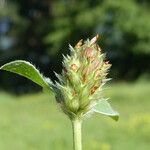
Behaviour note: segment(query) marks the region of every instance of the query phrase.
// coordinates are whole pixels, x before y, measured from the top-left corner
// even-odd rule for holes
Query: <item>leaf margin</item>
[[[107,100],[109,99],[102,99],[100,100],[99,100],[97,104],[94,106],[93,110],[96,114],[97,113],[111,117],[113,120],[118,121],[119,117],[119,113],[117,111],[113,110],[111,106]],[[104,105],[102,106],[105,107],[103,106],[107,107],[107,110],[102,110],[105,109],[100,106]],[[107,112],[109,108],[110,112]]]

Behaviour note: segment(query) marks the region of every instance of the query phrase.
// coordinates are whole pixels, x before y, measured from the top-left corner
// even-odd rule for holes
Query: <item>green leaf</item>
[[[1,70],[4,70],[18,74],[27,78],[31,80],[45,89],[46,88],[50,89],[50,78],[48,81],[48,78],[43,77],[43,76],[39,71],[39,70],[34,67],[36,66],[34,66],[30,63],[26,61],[22,60],[15,60],[17,61],[13,61],[4,65],[0,67]]]
[[[100,100],[98,103],[94,108],[94,112],[100,113],[108,116],[117,121],[119,118],[119,113],[113,110],[111,106],[107,101],[108,100],[102,99],[104,100]]]

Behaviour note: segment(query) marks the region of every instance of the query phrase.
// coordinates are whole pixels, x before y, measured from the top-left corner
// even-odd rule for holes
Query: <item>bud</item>
[[[72,64],[71,67],[72,70],[76,72],[78,69],[77,65],[76,64]]]
[[[92,48],[88,47],[84,50],[84,56],[87,58],[93,58],[94,56],[94,50]]]
[[[62,110],[68,115],[71,119],[75,117],[81,118],[90,112],[92,108],[102,96],[101,95],[101,91],[104,84],[107,80],[106,76],[111,65],[110,65],[108,61],[104,61],[105,59],[105,55],[103,55],[100,48],[96,43],[97,39],[98,39],[98,35],[97,35],[89,41],[90,40],[86,40],[83,44],[81,39],[76,45],[75,48],[71,47],[71,55],[64,58],[63,64],[63,68],[64,68],[62,72],[61,79],[59,78],[60,83],[56,85],[57,92],[55,92],[57,98],[60,101]],[[58,93],[59,90],[59,95]]]

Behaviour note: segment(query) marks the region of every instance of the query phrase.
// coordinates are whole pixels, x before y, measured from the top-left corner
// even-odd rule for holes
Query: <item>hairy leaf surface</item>
[[[44,77],[43,76],[39,71],[39,70],[35,68],[35,66],[28,62],[23,60],[15,60],[17,61],[13,61],[4,65],[0,67],[1,70],[4,70],[18,74],[27,78],[31,80],[37,84],[44,88],[49,88],[48,80]]]

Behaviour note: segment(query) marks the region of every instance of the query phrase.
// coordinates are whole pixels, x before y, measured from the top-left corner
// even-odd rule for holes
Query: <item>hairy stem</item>
[[[81,131],[82,121],[78,119],[76,119],[72,121],[73,136],[73,142],[74,150],[82,150],[82,135]]]

